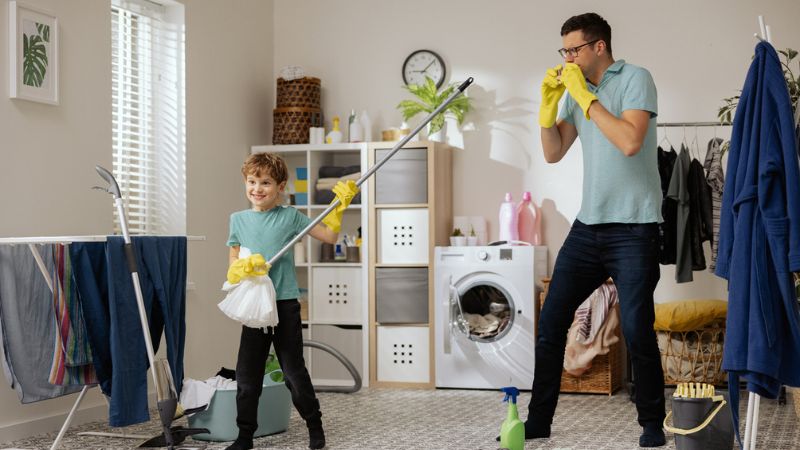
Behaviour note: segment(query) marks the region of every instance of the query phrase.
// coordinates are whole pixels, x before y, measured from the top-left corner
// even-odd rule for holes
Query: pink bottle
[[[541,245],[541,212],[537,206],[531,200],[531,195],[528,191],[524,192],[522,201],[517,206],[516,211],[518,215],[518,231],[519,239],[534,245]]]
[[[504,202],[501,204],[499,214],[499,240],[509,242],[519,240],[518,227],[518,214],[510,193],[506,193]]]

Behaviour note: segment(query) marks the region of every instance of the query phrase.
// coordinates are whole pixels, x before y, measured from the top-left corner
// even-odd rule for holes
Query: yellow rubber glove
[[[558,72],[562,70],[562,66],[558,65],[547,70],[545,77],[542,83],[541,90],[542,101],[540,106],[539,117],[539,123],[542,128],[551,128],[556,122],[558,110],[558,105],[559,101],[562,96],[566,86],[558,79]]]
[[[326,216],[322,222],[332,230],[337,233],[340,231],[343,212],[349,206],[354,196],[360,191],[354,180],[348,180],[345,182],[340,181],[334,186],[333,191],[339,201],[339,205]]]
[[[573,63],[566,63],[561,75],[561,80],[572,97],[581,108],[584,113],[586,120],[590,119],[588,110],[592,102],[597,100],[597,97],[588,90],[586,80],[579,66]]]
[[[258,276],[267,274],[270,266],[261,254],[254,254],[248,257],[237,259],[229,268],[227,274],[227,279],[230,284],[234,284],[238,283],[244,278],[250,276]]]

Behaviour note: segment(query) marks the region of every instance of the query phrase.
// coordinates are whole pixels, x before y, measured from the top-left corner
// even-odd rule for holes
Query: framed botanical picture
[[[9,4],[9,37],[10,97],[57,105],[59,101],[58,70],[58,20],[54,15],[46,11],[12,0]]]

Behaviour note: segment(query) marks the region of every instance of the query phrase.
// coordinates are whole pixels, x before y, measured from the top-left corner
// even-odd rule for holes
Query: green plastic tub
[[[238,435],[238,428],[236,422],[236,390],[217,390],[211,400],[207,410],[188,416],[189,427],[210,429],[210,433],[193,435],[194,439],[206,441],[234,441]],[[291,398],[290,393],[284,382],[273,382],[268,374],[264,376],[262,393],[259,400],[258,415],[258,428],[254,437],[258,437],[287,431],[290,416]]]

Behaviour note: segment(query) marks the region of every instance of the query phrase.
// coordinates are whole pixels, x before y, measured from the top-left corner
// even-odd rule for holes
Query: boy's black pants
[[[297,300],[278,300],[277,305],[279,322],[276,327],[269,328],[267,334],[262,329],[243,326],[236,369],[237,391],[237,422],[240,438],[252,439],[258,426],[257,421],[258,404],[261,393],[266,361],[269,351],[270,345],[274,344],[276,355],[283,371],[286,385],[290,391],[293,403],[300,415],[309,425],[321,425],[321,410],[310,377],[304,363],[300,305]]]

